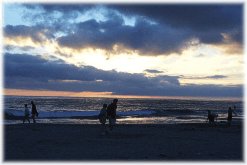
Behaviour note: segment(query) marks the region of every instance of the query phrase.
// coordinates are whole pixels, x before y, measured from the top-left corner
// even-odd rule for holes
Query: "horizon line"
[[[182,99],[186,100],[190,99],[197,100],[230,100],[234,101],[239,100],[244,100],[244,97],[222,96],[162,96],[142,95],[120,95],[114,94],[111,92],[100,92],[86,91],[80,92],[62,91],[42,90],[38,90],[18,89],[4,89],[3,97],[4,96],[13,96],[32,97],[62,97],[81,98],[89,97],[96,98],[127,98],[132,99],[130,98],[137,99]]]

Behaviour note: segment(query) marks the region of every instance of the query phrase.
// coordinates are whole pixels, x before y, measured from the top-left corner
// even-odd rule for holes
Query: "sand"
[[[214,127],[204,123],[198,124],[151,125],[153,124],[144,125],[138,124],[134,125],[126,124],[119,125],[108,135],[101,135],[102,131],[100,125],[59,124],[26,124],[4,125],[4,161],[148,161],[232,161],[243,162],[244,145],[242,124],[235,125],[231,127],[227,127],[224,125],[219,125]]]

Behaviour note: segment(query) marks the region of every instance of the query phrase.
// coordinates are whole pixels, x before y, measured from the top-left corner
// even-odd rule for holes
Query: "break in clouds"
[[[100,70],[91,66],[85,66],[79,67],[70,64],[66,64],[64,61],[58,60],[49,61],[44,59],[40,56],[33,56],[26,54],[5,54],[4,67],[5,81],[4,79],[5,88],[22,89],[45,90],[70,91],[80,92],[82,91],[109,92],[113,92],[113,94],[128,95],[143,95],[158,96],[156,95],[165,96],[178,96],[176,95],[185,96],[238,96],[242,95],[242,86],[234,86],[230,87],[213,85],[197,85],[193,84],[184,86],[180,85],[179,80],[179,76],[167,76],[165,75],[153,77],[147,77],[143,74],[134,74],[119,72],[113,70],[109,71]],[[212,79],[225,78],[219,75],[214,75],[216,76],[206,77]]]

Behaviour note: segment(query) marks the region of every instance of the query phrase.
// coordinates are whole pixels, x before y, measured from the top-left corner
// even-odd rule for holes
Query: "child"
[[[24,116],[23,122],[24,124],[26,119],[30,124],[29,116],[30,114],[29,113],[29,108],[28,110],[27,104],[25,104],[25,107]]]
[[[102,124],[103,134],[106,134],[107,132],[105,122],[106,124],[107,112],[107,104],[103,104],[103,108],[102,108],[98,117],[101,124]]]

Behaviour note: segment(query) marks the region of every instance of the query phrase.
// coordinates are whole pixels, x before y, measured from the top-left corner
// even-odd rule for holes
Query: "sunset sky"
[[[102,4],[87,4],[79,3],[69,4],[55,3],[51,4],[39,3],[3,3],[3,37],[4,87],[6,95],[39,95],[72,96],[178,96],[233,97],[242,97],[244,81],[243,22],[243,4],[237,4]]]

